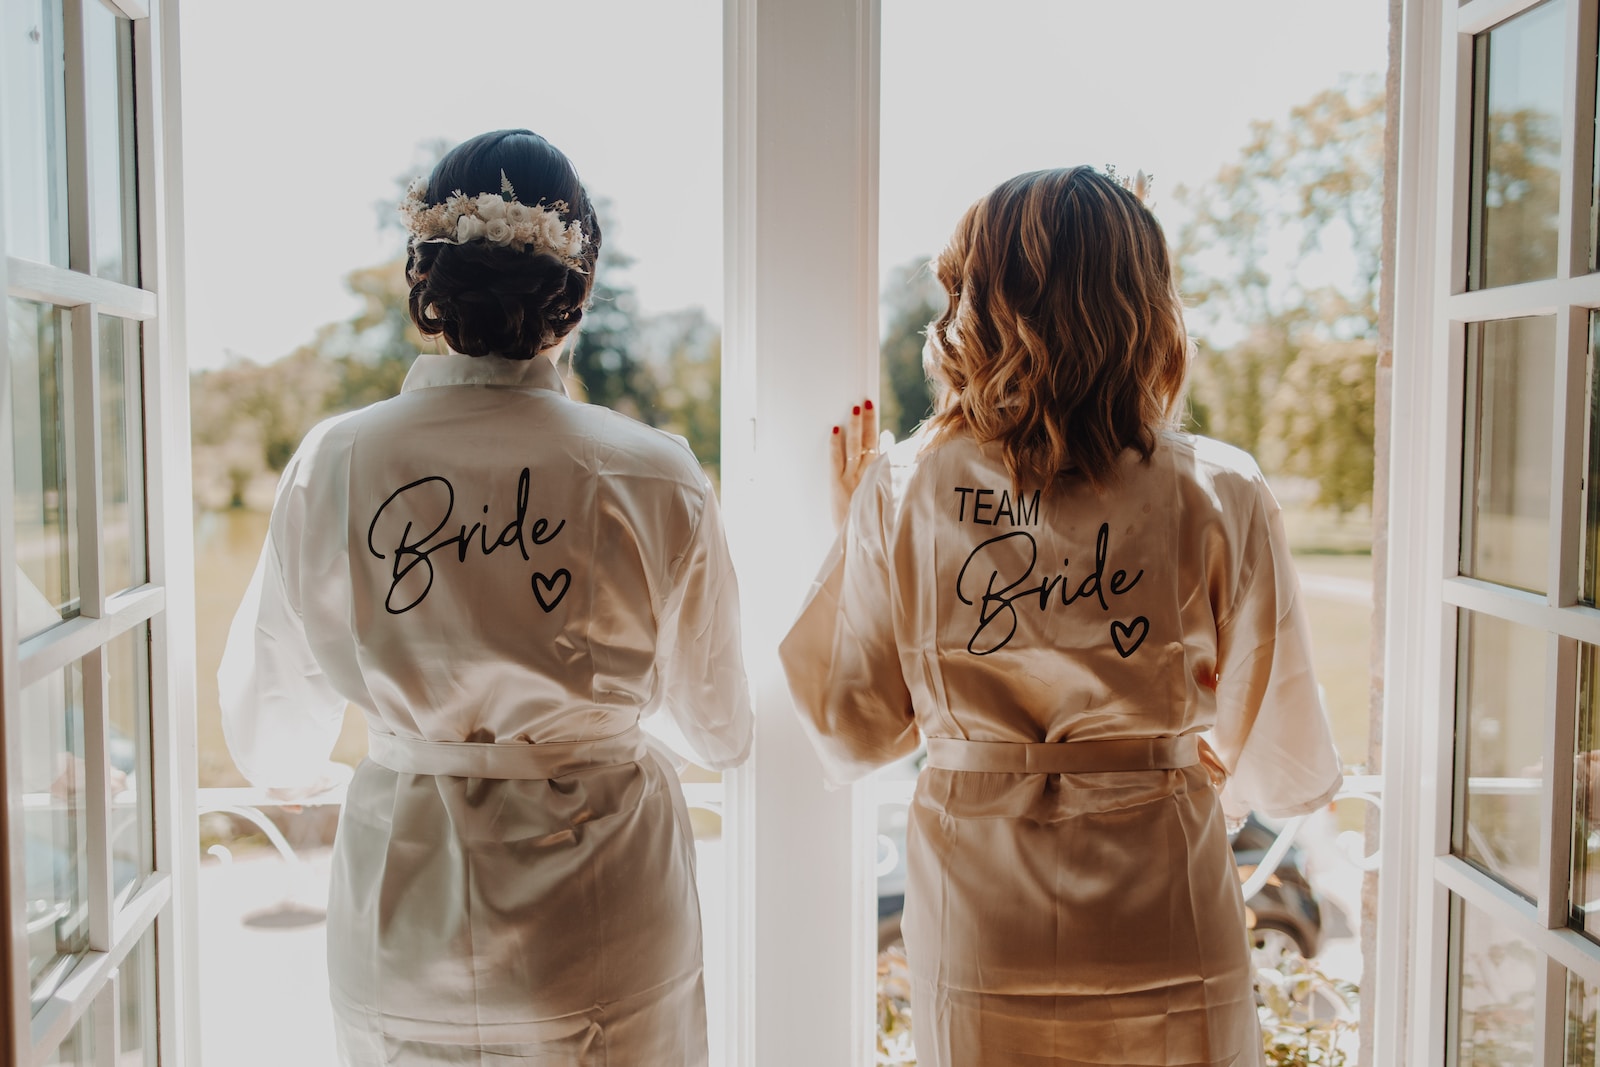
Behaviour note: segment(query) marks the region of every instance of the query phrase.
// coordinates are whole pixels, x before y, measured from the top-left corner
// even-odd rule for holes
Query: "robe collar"
[[[483,385],[527,389],[547,389],[566,396],[564,384],[558,371],[549,359],[541,356],[525,360],[516,360],[495,356],[470,357],[452,353],[421,353],[408,372],[401,391],[405,393],[428,387],[459,385]]]

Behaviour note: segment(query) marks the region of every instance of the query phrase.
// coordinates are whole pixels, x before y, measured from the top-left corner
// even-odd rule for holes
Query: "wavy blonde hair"
[[[1098,488],[1107,485],[1124,450],[1132,448],[1148,461],[1160,431],[1175,426],[1187,370],[1187,337],[1164,234],[1154,215],[1119,181],[1084,166],[1027,173],[1006,181],[968,209],[934,267],[949,304],[929,329],[925,361],[936,391],[935,410],[927,425],[933,438],[966,431],[981,443],[998,442],[1014,485],[1044,487],[1058,478],[1082,478]]]

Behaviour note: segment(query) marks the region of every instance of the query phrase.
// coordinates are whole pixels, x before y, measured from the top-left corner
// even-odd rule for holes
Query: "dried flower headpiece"
[[[1119,172],[1114,164],[1107,164],[1104,171],[1106,177],[1116,182],[1131,193],[1142,203],[1148,206],[1154,178],[1141,169],[1132,177]]]
[[[582,269],[586,237],[580,221],[564,222],[560,213],[569,209],[564,201],[529,206],[518,202],[513,185],[502,170],[500,194],[482,193],[470,198],[457,189],[441,204],[428,204],[425,178],[414,179],[399,207],[408,231],[416,242],[462,244],[476,240],[522,252],[529,251],[554,255],[576,269]]]

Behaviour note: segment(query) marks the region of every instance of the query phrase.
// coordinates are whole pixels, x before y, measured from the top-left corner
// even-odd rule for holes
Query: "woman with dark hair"
[[[914,1044],[922,1067],[1245,1067],[1262,1061],[1242,898],[1225,825],[1255,808],[1282,817],[1316,810],[1336,795],[1343,776],[1311,669],[1309,634],[1277,505],[1254,461],[1239,450],[1177,430],[1189,349],[1162,229],[1138,197],[1115,180],[1084,167],[1019,175],[971,206],[935,266],[949,304],[929,329],[925,363],[936,390],[935,413],[915,435],[880,457],[870,402],[832,432],[839,538],[781,652],[795,701],[833,780],[845,782],[927,745],[910,813],[904,940],[911,971]]]
[[[405,198],[411,316],[424,335],[441,337],[447,351],[419,356],[399,396],[324,422],[309,433],[283,474],[260,564],[232,629],[219,678],[228,746],[247,778],[289,796],[315,788],[350,702],[366,713],[370,750],[351,780],[337,835],[327,928],[330,984],[341,1056],[350,1065],[611,1064],[704,1065],[707,1053],[693,834],[676,774],[639,724],[658,710],[701,762],[720,769],[744,760],[752,724],[740,651],[737,592],[712,488],[684,441],[565,395],[555,362],[585,314],[602,237],[593,207],[569,160],[540,136],[518,129],[482,135],[453,148]]]

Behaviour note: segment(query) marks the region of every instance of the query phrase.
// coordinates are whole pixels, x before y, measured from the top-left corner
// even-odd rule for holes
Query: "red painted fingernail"
[[[840,428],[837,426],[832,427],[832,433],[836,435],[840,432]]]
[[[866,410],[873,410],[873,404],[870,400],[866,400],[864,405]]]
[[[861,415],[862,408],[858,405],[853,407],[852,415]]]

